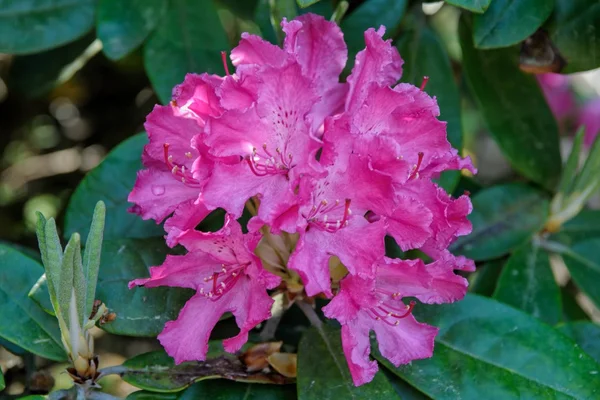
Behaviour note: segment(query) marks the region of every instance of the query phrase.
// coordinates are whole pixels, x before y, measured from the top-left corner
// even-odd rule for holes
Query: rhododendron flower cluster
[[[136,279],[130,285],[187,287],[197,290],[175,321],[168,322],[158,339],[176,362],[205,359],[210,332],[224,312],[233,313],[241,333],[223,342],[226,350],[234,353],[247,341],[249,331],[271,316],[272,294],[293,288],[296,302],[317,295],[332,299],[324,309],[325,315],[341,323],[343,347],[355,385],[371,381],[378,367],[370,358],[369,331],[376,333],[381,354],[396,365],[431,356],[437,328],[417,322],[412,313],[415,299],[423,303],[448,303],[463,298],[468,282],[453,271],[474,269],[472,261],[452,255],[447,249],[457,236],[469,234],[471,204],[467,194],[454,199],[432,181],[443,171],[466,169],[475,172],[469,160],[461,158],[446,139],[446,123],[439,120],[437,101],[420,88],[399,81],[403,60],[390,42],[383,39],[384,27],[365,31],[366,48],[357,55],[351,73],[343,84],[339,79],[347,60],[347,49],[339,26],[310,13],[281,24],[286,35],[282,49],[246,32],[230,56],[236,72],[222,76],[188,74],[183,83],[174,89],[172,103],[154,108],[145,125],[150,140],[143,153],[144,166],[130,195],[133,212],[164,225],[169,246],[182,245],[189,251],[184,255],[168,256],[163,265],[151,269],[149,278]],[[392,259],[385,256],[384,240],[389,234],[404,251],[418,249],[432,261]],[[226,210],[225,224],[218,232],[201,232],[195,227],[214,209]],[[244,227],[238,222],[245,208],[253,215]]]

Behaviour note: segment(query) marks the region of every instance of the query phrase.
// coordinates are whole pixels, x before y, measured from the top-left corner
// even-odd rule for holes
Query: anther
[[[191,152],[186,152],[185,155],[187,158],[191,159],[193,157]]]

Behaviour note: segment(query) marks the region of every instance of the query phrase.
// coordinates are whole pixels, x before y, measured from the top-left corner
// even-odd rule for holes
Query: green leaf
[[[570,273],[573,280],[582,291],[586,293],[591,300],[595,303],[597,307],[600,306],[600,285],[597,283],[600,282],[600,238],[595,238],[574,244],[571,248],[562,254],[565,263]]]
[[[80,234],[74,233],[65,248],[57,293],[60,313],[69,327],[73,323],[70,319],[70,315],[69,308],[72,295],[74,288],[76,293],[77,307],[78,315],[82,315],[80,311],[80,301],[77,297],[79,291],[74,286],[74,281],[76,252],[80,252]]]
[[[275,33],[276,39],[279,43],[283,43],[284,34],[281,27],[281,22],[284,17],[290,20],[294,19],[298,14],[296,5],[293,0],[267,0],[269,4],[269,11],[271,24],[273,29]]]
[[[544,194],[529,186],[517,183],[508,184],[495,186],[478,192],[472,199],[473,205],[473,211],[468,217],[473,225],[473,230],[468,236],[460,237],[451,247],[451,251],[461,254],[478,261],[489,260],[504,255],[526,241],[542,228],[548,215],[548,199]]]
[[[33,301],[47,313],[55,317],[55,312],[49,295],[48,284],[45,272],[36,282],[29,292],[28,295]]]
[[[0,53],[23,54],[33,53],[56,47],[74,40],[86,33],[93,25],[95,0],[3,0],[0,5]]]
[[[572,73],[594,69],[600,66],[600,6],[597,1],[583,0],[556,0],[555,8],[552,19],[552,25],[551,38],[563,56],[568,61],[563,73]]]
[[[552,236],[553,240],[557,240],[567,244],[572,244],[596,237],[600,237],[600,210],[584,209],[576,216],[562,225],[559,232]]]
[[[555,325],[561,320],[562,310],[560,289],[554,278],[550,264],[548,253],[536,245],[535,241],[527,243],[516,250],[511,256],[504,267],[494,294],[495,299],[522,310],[551,325]]]
[[[49,297],[53,305],[55,312],[59,309],[59,288],[61,275],[61,271],[63,259],[63,253],[54,218],[50,218],[44,225],[45,237],[44,241],[45,245],[45,254],[46,260],[43,259],[45,272],[46,274],[49,292],[50,293]],[[41,216],[38,213],[38,218]]]
[[[600,326],[591,322],[576,322],[559,326],[558,330],[572,339],[589,355],[595,359],[600,364]]]
[[[429,400],[430,397],[419,391],[415,388],[405,381],[401,379],[387,368],[382,368],[382,371],[385,375],[395,390],[402,400]]]
[[[491,297],[496,289],[497,283],[506,262],[505,258],[493,260],[477,267],[477,271],[469,277],[469,292],[484,296]]]
[[[94,34],[89,34],[71,43],[52,49],[29,55],[17,56],[11,65],[8,82],[9,90],[15,90],[28,97],[35,98],[46,94],[56,87],[72,78],[78,71],[86,65],[88,61],[101,51],[102,45],[100,41],[95,39]]]
[[[446,0],[446,3],[454,5],[468,10],[477,13],[482,13],[486,11],[492,1],[493,0]]]
[[[393,34],[400,22],[404,14],[407,3],[407,0],[366,0],[344,18],[341,25],[348,48],[348,53],[349,65],[353,65],[353,61],[356,54],[365,47],[364,36],[364,32],[369,28],[373,28],[377,29],[383,24],[386,28],[388,37]]]
[[[459,28],[460,39],[463,55],[463,65],[466,79],[477,105],[492,136],[513,167],[526,177],[550,190],[558,183],[561,170],[558,127],[534,77],[521,72],[518,67],[518,47],[485,51],[476,50],[473,46],[470,23],[463,14]]]
[[[145,133],[140,133],[123,142],[109,153],[102,163],[88,173],[76,189],[70,200],[66,211],[65,222],[65,237],[77,231],[83,236],[89,235],[90,222],[92,215],[90,206],[100,200],[106,204],[106,222],[104,233],[104,239],[125,238],[138,238],[155,237],[164,235],[164,230],[153,221],[144,221],[138,216],[127,211],[130,205],[127,201],[127,197],[134,185],[137,171],[143,168],[141,161],[141,154],[144,146],[147,142],[147,137]]]
[[[562,302],[563,316],[562,320],[565,322],[588,321],[590,318],[578,303],[573,292],[566,287],[561,288],[561,298]]]
[[[176,319],[181,308],[190,297],[193,292],[187,289],[163,287],[150,289],[142,287],[136,287],[130,290],[127,285],[132,279],[149,277],[149,267],[162,264],[168,249],[162,238],[134,239],[106,240],[103,245],[101,265],[100,265],[96,297],[105,303],[109,309],[117,314],[117,319],[101,327],[108,332],[121,335],[146,337],[155,336],[161,331],[167,321]]]
[[[544,323],[522,312],[488,298],[468,294],[464,300],[449,305],[416,307],[417,320],[440,327],[433,358],[414,361],[409,365],[395,368],[377,354],[376,358],[409,383],[435,399],[477,399],[483,396],[487,399],[537,398],[569,398],[584,399],[595,398],[600,391],[600,382],[596,377],[600,366],[569,339]]]
[[[144,63],[149,78],[160,100],[164,103],[170,102],[173,87],[183,81],[186,73],[223,73],[223,65],[220,52],[229,50],[227,37],[221,24],[213,0],[174,0],[169,3],[169,7],[162,22],[149,38],[144,47]]]
[[[291,385],[274,385],[254,384],[226,381],[228,380],[212,380],[208,381],[201,381],[178,393],[158,393],[147,391],[140,391],[130,394],[126,400],[192,400],[201,399],[224,400],[236,400],[240,399],[249,400],[292,400],[296,399],[295,386]]]
[[[320,1],[321,0],[296,0],[299,7],[304,8],[308,7]]]
[[[1,368],[0,371],[0,391],[1,391],[6,387],[4,379]]]
[[[66,360],[66,355],[62,347],[58,325],[55,318],[47,314],[34,303],[27,295],[28,290],[32,287],[43,271],[42,267],[36,261],[5,245],[0,245],[0,308],[2,312],[2,318],[0,318],[0,336],[8,341],[33,353],[52,360],[61,361]]]
[[[129,0],[125,2],[118,0],[100,0],[97,7],[96,26],[97,35],[103,44],[103,50],[107,57],[113,60],[117,60],[124,57],[138,47],[154,29],[166,11],[167,5],[167,0]]]
[[[545,21],[550,15],[554,6],[554,1],[544,0],[496,0],[491,2],[489,8],[482,14],[474,16],[473,21],[474,26],[473,39],[476,47],[483,49],[502,47],[506,47],[517,44],[524,40],[535,32]]]
[[[233,47],[239,43],[242,33],[247,32],[258,36],[262,36],[260,27],[254,21],[254,15],[256,11],[258,0],[250,0],[243,2],[239,2],[235,0],[215,0],[219,17],[222,25],[227,35],[229,44]]]
[[[87,238],[83,260],[83,271],[87,285],[85,296],[84,317],[90,316],[95,298],[95,294],[101,258],[101,252],[105,222],[106,208],[103,202],[99,201],[96,205],[93,216],[90,231]]]
[[[298,396],[299,400],[327,400],[344,398],[345,399],[387,400],[399,398],[391,385],[382,372],[377,373],[373,381],[359,387],[355,387],[352,381],[344,354],[342,350],[340,330],[323,325],[321,334],[314,326],[305,332],[300,342],[298,350],[298,369],[297,376]]]
[[[159,351],[141,354],[128,360],[122,365],[123,369],[120,374],[125,381],[137,387],[154,392],[178,392],[199,381],[220,378],[243,382],[266,383],[277,383],[282,384],[286,382],[286,378],[274,372],[267,373],[260,371],[248,372],[246,365],[235,355],[225,353],[220,342],[212,342],[210,346],[210,350],[206,361],[185,362],[175,366],[174,360],[163,351]]]
[[[556,192],[566,195],[572,192],[571,188],[572,188],[576,180],[577,172],[579,166],[579,162],[585,131],[584,127],[581,127],[575,136],[573,140],[572,148],[566,163],[565,164],[559,185],[558,184]]]

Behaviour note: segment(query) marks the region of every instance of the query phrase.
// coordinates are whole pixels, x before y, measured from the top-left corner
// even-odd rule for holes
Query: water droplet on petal
[[[159,196],[163,195],[165,192],[165,187],[161,185],[152,185],[151,190],[154,195]]]

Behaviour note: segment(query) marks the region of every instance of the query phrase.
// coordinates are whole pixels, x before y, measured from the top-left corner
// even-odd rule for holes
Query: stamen
[[[256,148],[253,148],[252,155],[247,156],[245,159],[248,163],[251,170],[256,176],[279,175],[287,175],[290,169],[293,167],[292,162],[292,156],[287,161],[284,156],[284,152],[279,148],[275,148],[275,155],[270,152],[266,143],[262,144],[262,155],[258,153]]]
[[[421,84],[420,89],[422,91],[424,91],[425,88],[429,79],[429,77],[428,76],[424,76]]]
[[[412,171],[408,178],[409,180],[416,179],[419,177],[419,169],[421,165],[424,155],[424,153],[419,151],[418,156],[417,164],[414,166]]]
[[[227,55],[226,51],[221,51],[221,55],[223,63],[226,76],[230,76],[230,74],[227,61]]]
[[[200,294],[215,301],[217,300],[229,291],[235,284],[241,275],[238,273],[251,264],[249,263],[245,263],[243,264],[236,264],[228,265],[222,264],[222,268],[218,271],[204,278],[203,281],[207,283],[212,281],[212,288],[207,292],[203,287],[199,291]]]
[[[173,160],[173,156],[169,152],[170,143],[164,143],[163,148],[164,159],[166,164],[171,171],[175,178],[179,180],[188,186],[193,187],[200,187],[200,182],[193,178],[193,177],[190,173],[186,171],[186,167],[184,165],[180,165],[174,164]],[[192,158],[191,152],[185,153],[187,158]]]

